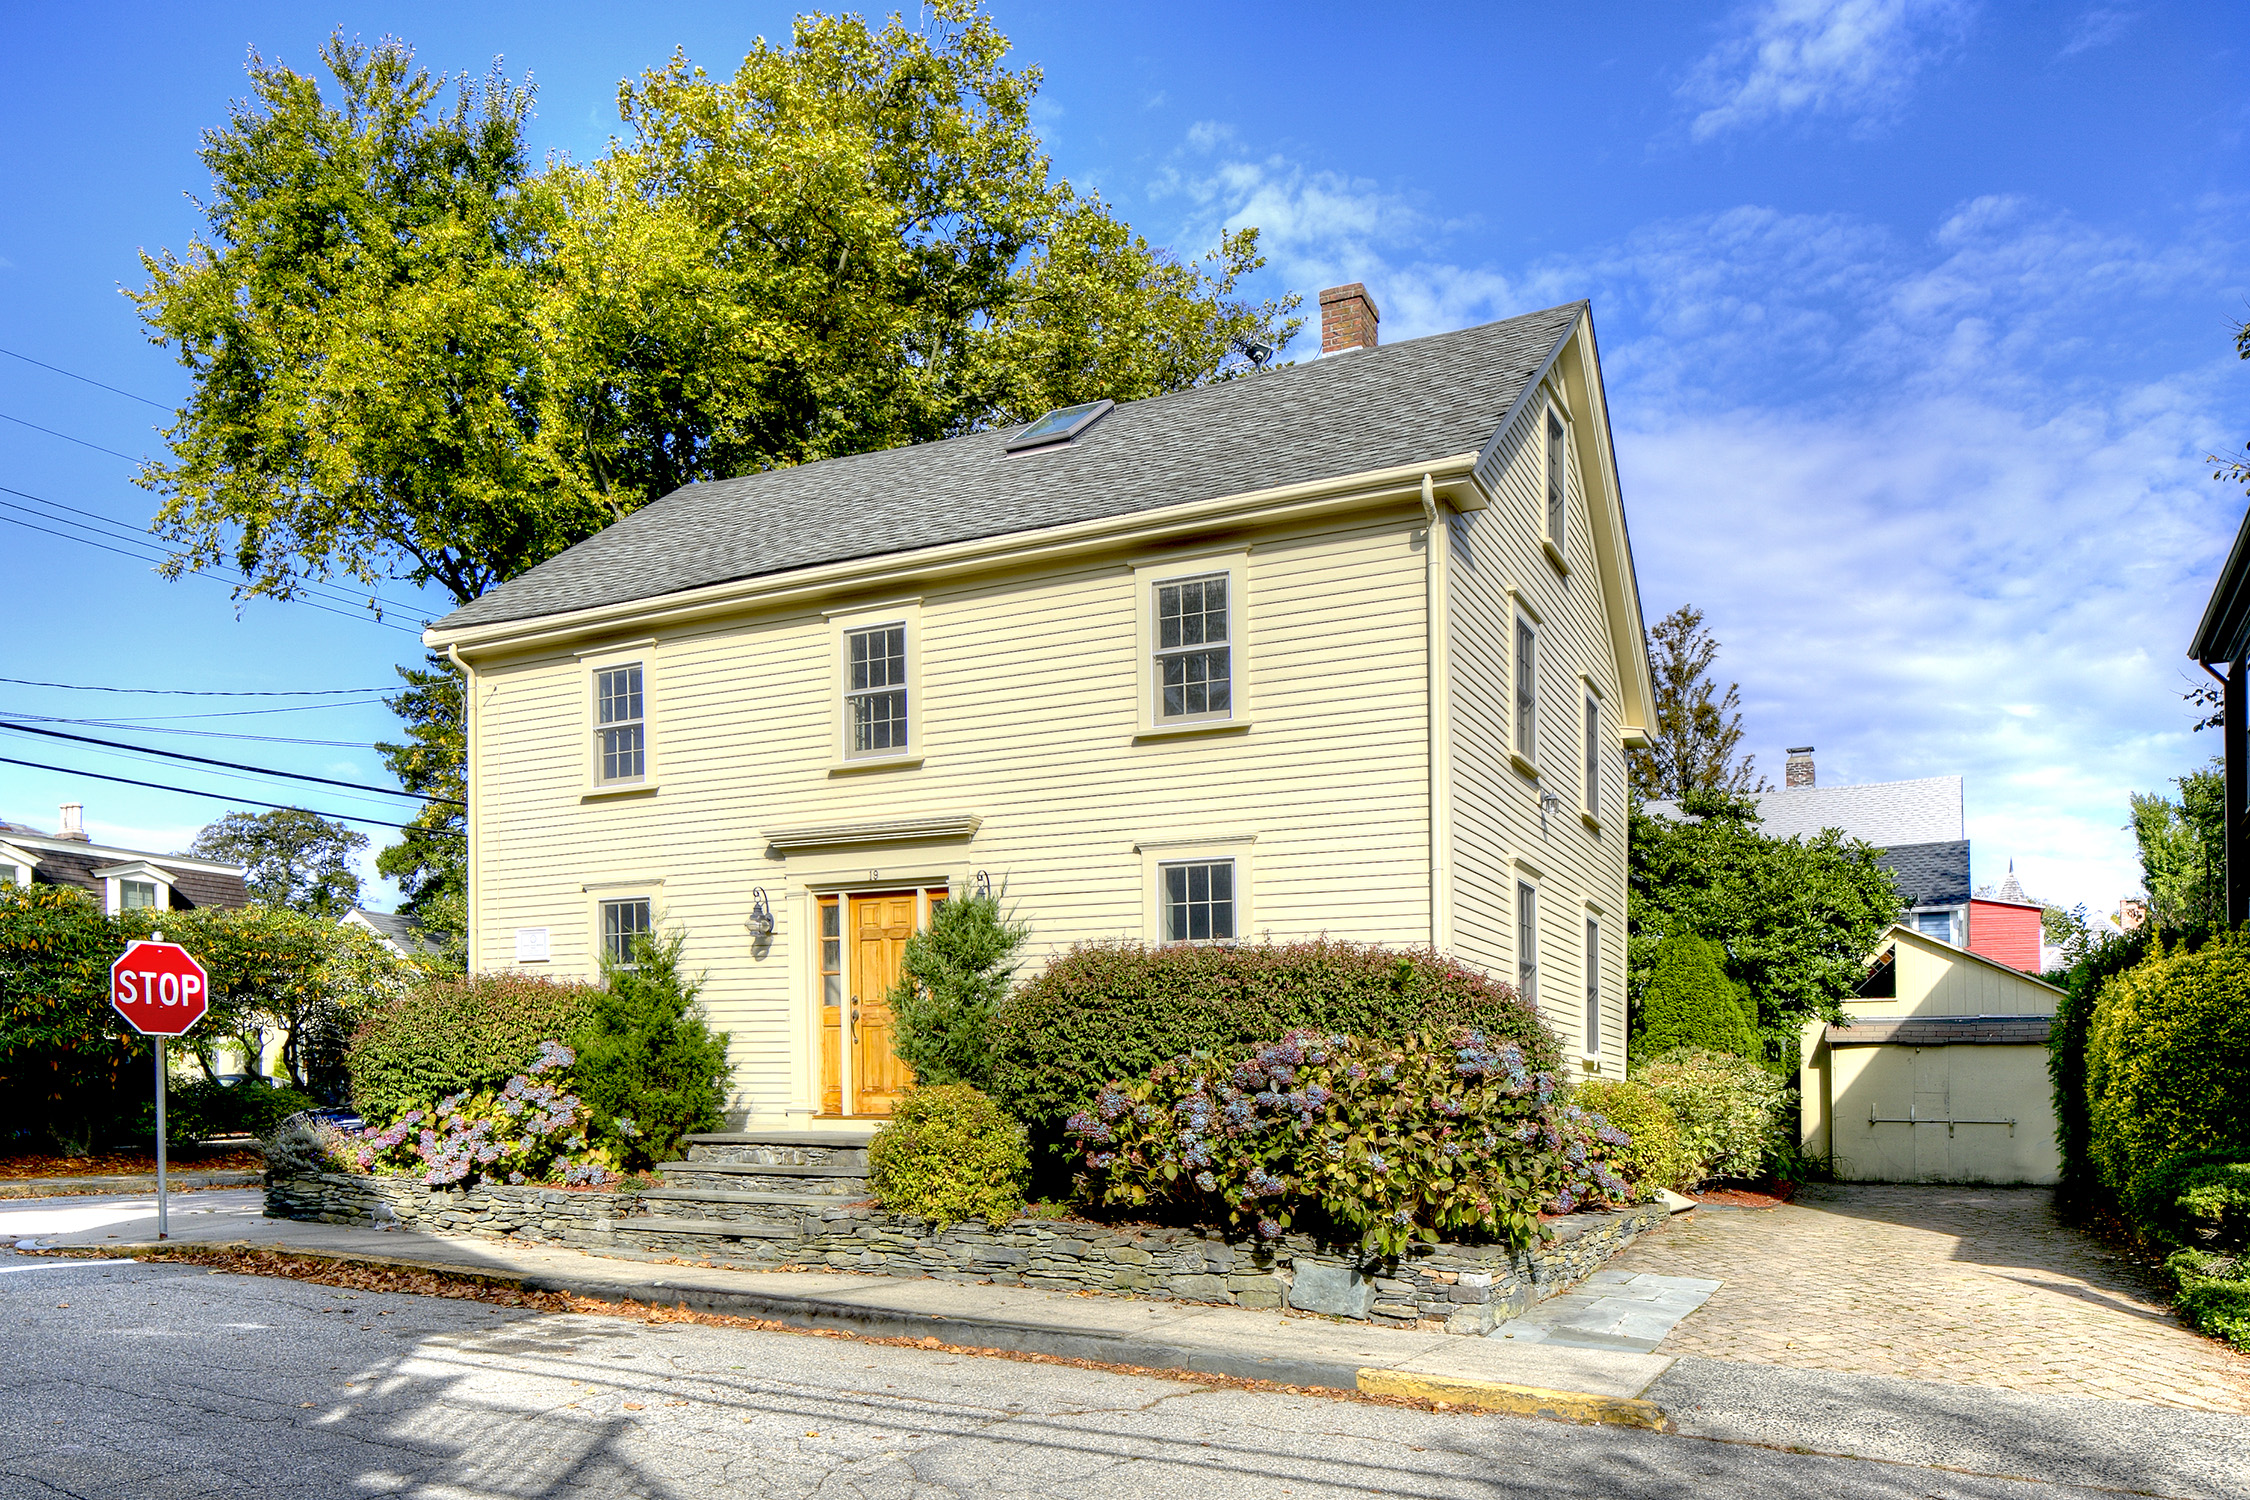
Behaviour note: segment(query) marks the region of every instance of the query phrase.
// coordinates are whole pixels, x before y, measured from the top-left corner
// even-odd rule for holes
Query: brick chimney
[[[90,837],[84,828],[82,803],[69,803],[60,805],[60,829],[57,835],[59,839],[90,843]]]
[[[1375,348],[1378,343],[1379,311],[1362,283],[1353,283],[1321,291],[1320,298],[1322,329],[1322,351],[1324,355],[1359,348]]]
[[[1785,769],[1785,789],[1810,789],[1816,787],[1815,764],[1813,758],[1814,746],[1788,748]]]

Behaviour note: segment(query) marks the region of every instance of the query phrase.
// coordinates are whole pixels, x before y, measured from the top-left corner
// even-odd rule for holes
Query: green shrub
[[[902,960],[901,979],[887,998],[895,1026],[893,1041],[898,1055],[920,1081],[931,1084],[966,1083],[979,1088],[990,1087],[992,1018],[1015,973],[1014,955],[1029,933],[1028,925],[1005,920],[997,896],[971,896],[947,900],[935,906],[929,925],[908,937]]]
[[[346,1060],[354,1104],[369,1123],[380,1126],[447,1095],[496,1087],[537,1059],[541,1042],[574,1034],[599,991],[589,986],[507,973],[435,978],[374,1009],[354,1034]]]
[[[1685,1180],[1692,1184],[1725,1178],[1748,1179],[1757,1177],[1780,1142],[1784,1086],[1771,1072],[1744,1058],[1687,1047],[1662,1054],[1635,1070],[1634,1079],[1668,1105],[1678,1123],[1681,1147],[1689,1165]]]
[[[2155,935],[2144,928],[2131,933],[2109,935],[2091,946],[2063,977],[2064,998],[2057,1003],[2048,1038],[2048,1062],[2061,1163],[2058,1199],[2065,1204],[2090,1205],[2102,1197],[2099,1175],[2092,1165],[2086,1048],[2091,1021],[2100,991],[2109,979],[2142,961]]]
[[[1110,1084],[1066,1124],[1082,1155],[1081,1194],[1095,1203],[1141,1211],[1154,1205],[1199,1223],[1224,1223],[1272,1238],[1293,1227],[1354,1234],[1368,1253],[1397,1257],[1410,1243],[1465,1231],[1522,1246],[1536,1236],[1542,1205],[1564,1213],[1590,1200],[1625,1197],[1627,1187],[1604,1166],[1601,1152],[1625,1139],[1581,1111],[1556,1109],[1554,1077],[1529,1067],[1521,1047],[1464,1031],[1395,1044],[1298,1031],[1234,1060],[1203,1053],[1166,1061],[1141,1080]]]
[[[681,1136],[719,1126],[728,1070],[726,1033],[712,1033],[694,1003],[701,982],[684,979],[678,966],[684,935],[676,933],[662,940],[639,939],[633,968],[609,967],[605,987],[590,998],[572,1038],[578,1054],[569,1078],[589,1113],[595,1136],[624,1142],[626,1166],[637,1169],[678,1158]]]
[[[1531,1072],[1560,1072],[1560,1048],[1550,1031],[1508,985],[1428,950],[1404,951],[1324,939],[1284,945],[1150,947],[1119,941],[1079,944],[1015,990],[1000,1006],[993,1023],[993,1092],[1047,1150],[1063,1150],[1062,1123],[1112,1080],[1144,1078],[1165,1061],[1197,1052],[1232,1055],[1298,1030],[1398,1043],[1425,1032],[1442,1036],[1464,1026],[1518,1046]]]
[[[1683,930],[1664,936],[1655,949],[1649,978],[1638,1003],[1631,1051],[1634,1057],[1652,1057],[1674,1050],[1691,1047],[1758,1060],[1763,1052],[1746,992],[1727,976],[1724,966],[1725,950],[1718,944]]]
[[[2200,1331],[2221,1339],[2246,1352],[2250,1352],[2250,1267],[2240,1258],[2186,1248],[2170,1256],[2164,1265],[2177,1289],[2176,1308]]]
[[[248,1134],[264,1139],[288,1116],[317,1107],[318,1102],[302,1091],[260,1078],[247,1078],[231,1087],[210,1079],[173,1079],[168,1082],[166,1102],[166,1133],[169,1146],[185,1147],[223,1135]],[[149,1130],[153,1134],[153,1100],[150,1106]]]
[[[346,1153],[344,1134],[333,1125],[314,1117],[287,1118],[262,1144],[268,1180],[282,1181],[354,1169]]]
[[[109,1003],[109,966],[124,947],[116,926],[82,890],[46,884],[23,887],[0,882],[0,1138],[79,1155],[150,1130],[139,1122],[153,1107],[152,1049],[149,1040],[122,1023]]]
[[[892,1119],[875,1135],[869,1147],[870,1184],[875,1197],[890,1212],[923,1220],[938,1230],[972,1218],[994,1227],[1007,1223],[1020,1211],[1031,1171],[1025,1130],[986,1095],[964,1084],[912,1086],[901,1098]]]
[[[570,1070],[577,1059],[569,1046],[548,1039],[531,1065],[498,1088],[450,1094],[427,1109],[410,1109],[386,1126],[369,1126],[340,1140],[339,1153],[358,1171],[418,1177],[430,1186],[467,1186],[481,1182],[559,1182],[566,1186],[601,1188],[616,1182],[624,1145],[617,1138],[599,1139],[583,1100],[571,1089]]]
[[[2105,1187],[2127,1205],[2141,1201],[2154,1175],[2169,1159],[2191,1150],[2237,1148],[2250,1155],[2250,944],[2250,932],[2216,938],[2195,952],[2158,944],[2141,963],[2109,980],[2100,993],[2088,1033],[2087,1068],[2091,1159]]]
[[[2131,1207],[2137,1225],[2162,1244],[2231,1252],[2250,1249],[2250,1152],[2234,1148],[2183,1153],[2166,1161],[2144,1179]]]
[[[1600,1114],[1629,1137],[1629,1144],[1616,1152],[1616,1168],[1640,1198],[1652,1197],[1659,1189],[1677,1188],[1688,1175],[1689,1163],[1682,1146],[1679,1122],[1670,1107],[1650,1089],[1632,1081],[1595,1078],[1580,1082],[1575,1095],[1576,1103]]]

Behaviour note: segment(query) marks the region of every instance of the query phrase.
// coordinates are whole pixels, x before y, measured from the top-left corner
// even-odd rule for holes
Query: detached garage
[[[1802,1041],[1803,1145],[1808,1154],[1830,1159],[1840,1180],[2053,1184],[2061,1170],[2047,1069],[2047,1028],[2063,992],[2025,973],[1901,926],[1893,928],[1874,958],[1858,997],[1846,1002],[1847,1025],[1808,1024]]]

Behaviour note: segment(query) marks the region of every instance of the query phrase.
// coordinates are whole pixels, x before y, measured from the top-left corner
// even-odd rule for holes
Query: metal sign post
[[[209,1003],[208,974],[182,947],[164,942],[159,931],[152,941],[134,941],[112,965],[112,1006],[136,1029],[155,1038],[155,1087],[158,1241],[168,1239],[168,1145],[167,1141],[168,1039],[188,1032],[204,1015]]]
[[[167,1093],[167,1038],[159,1036],[155,1038],[155,1112],[156,1124],[158,1241],[168,1240],[166,1097]]]

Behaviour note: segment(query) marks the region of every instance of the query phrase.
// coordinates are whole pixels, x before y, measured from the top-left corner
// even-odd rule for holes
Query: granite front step
[[[863,1174],[868,1169],[865,1140],[854,1136],[800,1132],[757,1131],[692,1134],[683,1138],[690,1162],[740,1162],[780,1167],[833,1166]]]
[[[837,1195],[680,1189],[664,1188],[642,1192],[637,1198],[649,1218],[702,1217],[725,1219],[761,1219],[769,1222],[798,1224],[866,1211],[852,1209]]]
[[[612,1232],[656,1237],[725,1240],[795,1240],[801,1237],[799,1229],[793,1224],[780,1224],[749,1220],[724,1220],[652,1218],[618,1221]]]
[[[869,1187],[864,1171],[837,1164],[776,1165],[768,1163],[690,1160],[664,1163],[658,1167],[667,1187],[808,1193],[851,1198],[868,1197]]]

